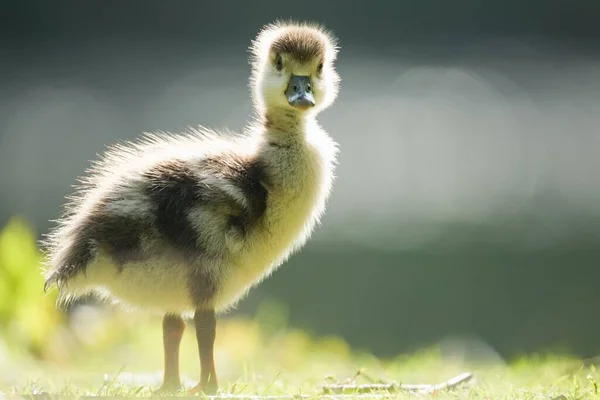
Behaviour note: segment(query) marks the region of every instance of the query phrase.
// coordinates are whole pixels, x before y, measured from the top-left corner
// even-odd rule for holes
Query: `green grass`
[[[594,366],[584,366],[581,361],[564,357],[528,357],[505,364],[496,358],[487,362],[469,363],[456,358],[447,358],[435,347],[416,354],[400,356],[391,360],[380,360],[366,353],[352,350],[339,338],[315,338],[301,331],[285,328],[283,315],[269,306],[269,312],[260,314],[256,320],[226,319],[220,322],[216,351],[216,360],[223,392],[240,395],[292,395],[301,394],[318,396],[324,386],[353,377],[361,370],[355,383],[364,384],[373,381],[408,383],[439,383],[468,370],[474,372],[476,381],[451,390],[425,395],[426,398],[513,399],[551,399],[562,395],[567,399],[600,399],[597,386],[600,376]],[[49,340],[48,350],[43,361],[17,349],[0,345],[0,391],[7,395],[45,392],[69,395],[96,395],[147,396],[160,384],[162,361],[160,318],[119,312],[100,312],[89,309],[75,316],[72,326],[57,331]],[[181,361],[185,384],[193,385],[198,374],[198,360],[193,330],[188,328],[182,344]],[[391,396],[397,398],[415,398],[412,394],[402,392]]]

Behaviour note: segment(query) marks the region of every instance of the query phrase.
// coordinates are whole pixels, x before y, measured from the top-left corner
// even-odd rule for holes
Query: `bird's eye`
[[[283,67],[283,62],[281,56],[277,56],[275,66],[278,71],[281,71]]]
[[[318,65],[317,72],[320,73],[321,73],[323,69],[323,63],[321,63]]]

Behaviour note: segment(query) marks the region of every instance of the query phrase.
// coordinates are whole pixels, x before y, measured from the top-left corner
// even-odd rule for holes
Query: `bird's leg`
[[[181,383],[179,369],[179,352],[181,340],[186,326],[185,322],[181,316],[173,314],[166,314],[163,319],[163,333],[164,355],[164,374],[163,383],[159,391],[164,393],[175,392],[181,388]]]
[[[199,352],[201,373],[200,382],[187,393],[191,395],[199,393],[203,393],[207,395],[215,395],[218,389],[218,385],[215,367],[213,352],[216,330],[216,315],[214,310],[197,310],[194,317]]]

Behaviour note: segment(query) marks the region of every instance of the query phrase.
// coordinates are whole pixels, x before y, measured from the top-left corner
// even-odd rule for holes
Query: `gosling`
[[[113,146],[91,167],[66,205],[64,214],[43,242],[45,253],[45,291],[55,286],[59,289],[59,307],[91,293],[129,307],[158,311],[163,315],[164,374],[160,392],[174,392],[181,388],[179,369],[179,347],[185,327],[184,317],[193,317],[200,358],[200,382],[187,393],[215,394],[219,389],[213,354],[216,329],[216,314],[232,307],[254,286],[269,275],[306,242],[323,214],[334,178],[337,145],[317,122],[316,116],[333,103],[338,93],[340,79],[334,66],[338,49],[334,36],[323,27],[312,23],[276,22],[264,27],[250,46],[251,79],[250,84],[255,114],[253,120],[241,134],[221,133],[202,127],[177,134],[166,132],[145,133],[136,141]]]

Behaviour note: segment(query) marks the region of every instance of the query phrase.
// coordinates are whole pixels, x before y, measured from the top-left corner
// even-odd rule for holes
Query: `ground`
[[[365,352],[350,349],[341,338],[313,337],[302,331],[285,327],[285,315],[269,306],[267,310],[253,319],[228,317],[220,321],[216,355],[217,366],[224,393],[243,396],[262,395],[278,396],[303,394],[318,397],[326,386],[338,383],[349,383],[368,384],[379,382],[416,383],[441,383],[465,371],[473,372],[475,380],[448,390],[441,390],[420,396],[402,391],[389,396],[395,398],[423,397],[441,399],[563,399],[599,399],[597,384],[600,377],[594,366],[569,357],[545,356],[530,356],[507,362],[490,353],[476,361],[466,361],[457,351],[450,357],[436,345],[425,351],[383,361]],[[0,350],[0,392],[9,397],[13,394],[49,393],[67,395],[100,395],[147,396],[160,384],[162,363],[160,320],[159,316],[139,316],[104,308],[83,307],[74,313],[70,325],[55,333],[44,361],[6,347]],[[198,363],[193,331],[188,328],[182,347],[182,370],[186,386],[192,386],[198,374]],[[367,398],[379,397],[371,393]]]

